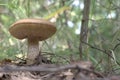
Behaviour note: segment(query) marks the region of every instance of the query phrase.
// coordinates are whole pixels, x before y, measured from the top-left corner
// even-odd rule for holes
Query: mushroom
[[[36,58],[39,54],[39,41],[41,41],[45,40],[50,37],[56,32],[56,28],[54,24],[46,20],[40,19],[23,19],[21,20],[20,20],[11,25],[11,28],[10,26],[9,31],[11,35],[18,39],[25,39],[25,37],[28,41],[28,50],[27,59],[28,57],[27,61],[27,64],[30,65],[34,63]]]

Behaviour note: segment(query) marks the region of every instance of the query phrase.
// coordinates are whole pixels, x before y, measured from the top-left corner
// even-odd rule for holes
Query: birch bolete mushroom
[[[22,19],[24,20],[20,20],[11,25],[10,29],[9,30],[10,34],[16,38],[19,39],[25,39],[25,37],[28,41],[28,48],[27,59],[28,57],[27,62],[28,66],[29,65],[34,63],[35,62],[35,58],[38,56],[39,52],[39,41],[41,41],[45,40],[50,37],[56,32],[56,28],[54,24],[46,20],[40,19]]]

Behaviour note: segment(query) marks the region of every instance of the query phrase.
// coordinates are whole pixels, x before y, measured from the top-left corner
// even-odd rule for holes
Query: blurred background
[[[15,56],[20,56],[25,57],[23,56],[27,54],[27,44],[26,40],[19,40],[10,35],[9,30],[10,26],[16,21],[25,18],[41,18],[46,19],[56,24],[57,31],[55,35],[45,41],[41,41],[40,43],[40,47],[42,54],[54,62],[58,62],[64,64],[68,63],[74,60],[79,60],[79,53],[80,55],[79,49],[80,39],[81,25],[83,14],[84,4],[83,0],[0,0],[0,60],[7,58],[11,59],[15,59],[17,57]],[[101,49],[105,51],[109,51],[113,52],[111,54],[114,58],[115,59],[111,59],[109,56],[102,52],[96,49],[94,49],[89,46],[87,47],[83,53],[83,60],[86,61],[90,61],[94,63],[95,69],[102,71],[106,70],[107,66],[111,68],[113,70],[118,69],[119,69],[120,65],[116,63],[116,61],[120,62],[120,57],[119,59],[120,53],[120,5],[120,1],[118,0],[91,0],[88,29],[89,30],[88,35],[88,44],[90,44],[99,49]],[[118,74],[120,72],[117,70]]]

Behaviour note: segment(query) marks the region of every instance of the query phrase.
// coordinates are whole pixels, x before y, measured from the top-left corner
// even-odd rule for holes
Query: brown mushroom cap
[[[44,40],[50,37],[56,32],[56,28],[54,24],[46,20],[40,19],[22,19],[24,20],[20,20],[13,24],[9,30],[11,34],[12,35],[17,38],[19,39],[30,38],[34,38],[32,39],[36,38],[40,41]]]

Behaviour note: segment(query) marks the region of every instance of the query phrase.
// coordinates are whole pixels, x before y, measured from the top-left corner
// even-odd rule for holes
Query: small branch
[[[95,47],[90,44],[87,43],[83,41],[81,42],[83,43],[94,49],[95,49],[106,54],[114,60],[114,58],[110,53],[112,52],[109,50],[103,50]],[[116,62],[120,67],[120,64],[117,60]]]
[[[118,45],[117,43],[113,49],[114,52],[115,50],[120,44],[119,42]],[[120,41],[120,39],[116,39],[119,41]]]
[[[106,51],[95,47],[90,44],[87,43],[83,41],[81,42],[87,45],[92,48],[104,53]]]
[[[86,68],[85,68],[80,64],[72,64],[61,66],[59,66],[51,64],[42,64],[44,65],[34,66],[25,66],[27,67],[23,66],[22,67],[20,66],[10,65],[6,65],[2,67],[0,67],[0,72],[7,72],[20,71],[34,71],[47,72],[58,72],[63,70],[72,69],[85,70],[83,71],[91,72],[98,76],[103,77],[101,74],[90,69]]]
[[[117,43],[113,49],[114,52],[115,50],[120,44],[119,42],[118,45]]]
[[[120,41],[120,39],[116,39],[119,41]]]
[[[106,50],[103,50],[93,46],[92,45],[87,43],[83,41],[81,42],[83,43],[94,49],[95,49],[106,54],[112,58],[114,58],[109,54],[108,54]]]

